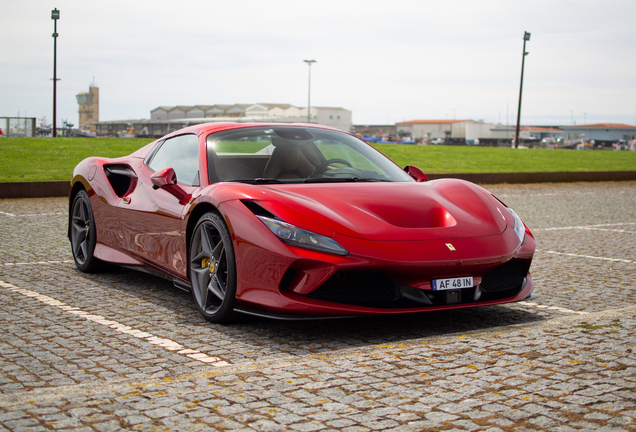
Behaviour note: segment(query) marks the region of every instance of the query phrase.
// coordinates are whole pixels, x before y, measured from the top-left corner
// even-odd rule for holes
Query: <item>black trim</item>
[[[154,173],[155,171],[151,169],[149,165],[152,160],[159,149],[163,144],[166,140],[165,139],[160,141],[153,147],[153,148],[144,160],[144,164],[150,171]]]
[[[178,279],[173,279],[173,285],[177,288],[187,292],[191,292],[191,284],[185,282]]]
[[[341,319],[350,318],[356,318],[353,316],[327,316],[307,315],[303,315],[281,314],[267,311],[257,310],[246,308],[242,306],[233,309],[234,311],[248,315],[260,317],[280,320],[285,321],[298,321],[321,320]]]
[[[516,301],[519,302],[532,300],[534,300],[540,297],[540,295],[533,292],[531,292],[526,298],[519,300]]]

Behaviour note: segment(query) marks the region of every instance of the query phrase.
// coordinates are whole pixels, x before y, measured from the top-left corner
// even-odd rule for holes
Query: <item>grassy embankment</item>
[[[520,149],[458,146],[427,146],[382,144],[374,146],[401,166],[409,164],[417,166],[427,173],[476,173],[620,171],[636,170],[636,152],[555,150],[539,149]],[[78,138],[0,138],[0,182],[47,181],[70,180],[74,166],[83,159],[90,156],[117,157],[129,154],[153,140],[148,139]]]

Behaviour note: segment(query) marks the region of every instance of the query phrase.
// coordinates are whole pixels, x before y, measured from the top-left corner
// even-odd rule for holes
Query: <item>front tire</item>
[[[86,191],[82,190],[78,192],[73,201],[70,223],[70,239],[73,257],[77,268],[81,271],[87,273],[96,272],[101,266],[103,262],[94,256],[94,251],[96,244],[96,229],[94,217],[89,197]]]
[[[236,320],[238,314],[234,311],[236,291],[236,269],[234,252],[231,236],[224,221],[218,214],[210,212],[205,214],[200,218],[195,227],[190,244],[189,255],[189,271],[194,301],[201,315],[207,320],[214,323],[228,323]]]

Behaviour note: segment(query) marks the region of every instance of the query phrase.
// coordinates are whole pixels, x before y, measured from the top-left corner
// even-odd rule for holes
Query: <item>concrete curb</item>
[[[623,181],[636,180],[636,171],[610,171],[608,172],[555,172],[523,173],[483,173],[451,174],[428,174],[429,179],[455,178],[465,180],[479,184],[494,184],[507,183],[512,184],[535,183],[585,182],[614,181]],[[59,181],[55,182],[32,182],[0,183],[0,198],[30,198],[53,197],[64,197],[69,195],[70,187],[70,181]]]
[[[0,183],[0,198],[32,198],[55,197],[60,197],[69,196],[70,188],[70,181],[56,181],[54,182],[27,182],[5,183]]]
[[[507,183],[512,184],[535,183],[587,182],[614,181],[623,181],[636,180],[636,171],[610,171],[606,172],[547,172],[525,173],[481,173],[459,174],[427,174],[430,180],[445,178],[455,178],[470,181],[479,184],[494,184]]]

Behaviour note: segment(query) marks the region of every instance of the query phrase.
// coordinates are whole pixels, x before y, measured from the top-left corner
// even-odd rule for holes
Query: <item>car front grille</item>
[[[416,290],[396,283],[388,276],[382,273],[374,272],[350,272],[338,273],[329,278],[325,283],[312,292],[306,295],[307,298],[348,305],[378,308],[416,308],[430,306],[441,306],[451,304],[463,304],[483,302],[513,297],[519,293],[524,287],[529,263],[523,260],[513,259],[491,270],[484,275],[480,286],[454,290],[443,291],[421,290],[426,298],[415,299],[402,290]]]
[[[515,289],[520,289],[523,285],[527,272],[526,265],[523,261],[513,259],[494,269],[485,274],[480,285],[480,289],[485,293],[493,293]]]
[[[387,276],[381,273],[367,272],[351,272],[347,273],[341,273],[334,275],[318,288],[306,296],[310,298],[343,304],[382,307],[381,305],[398,301],[400,298],[400,293],[394,282]]]

